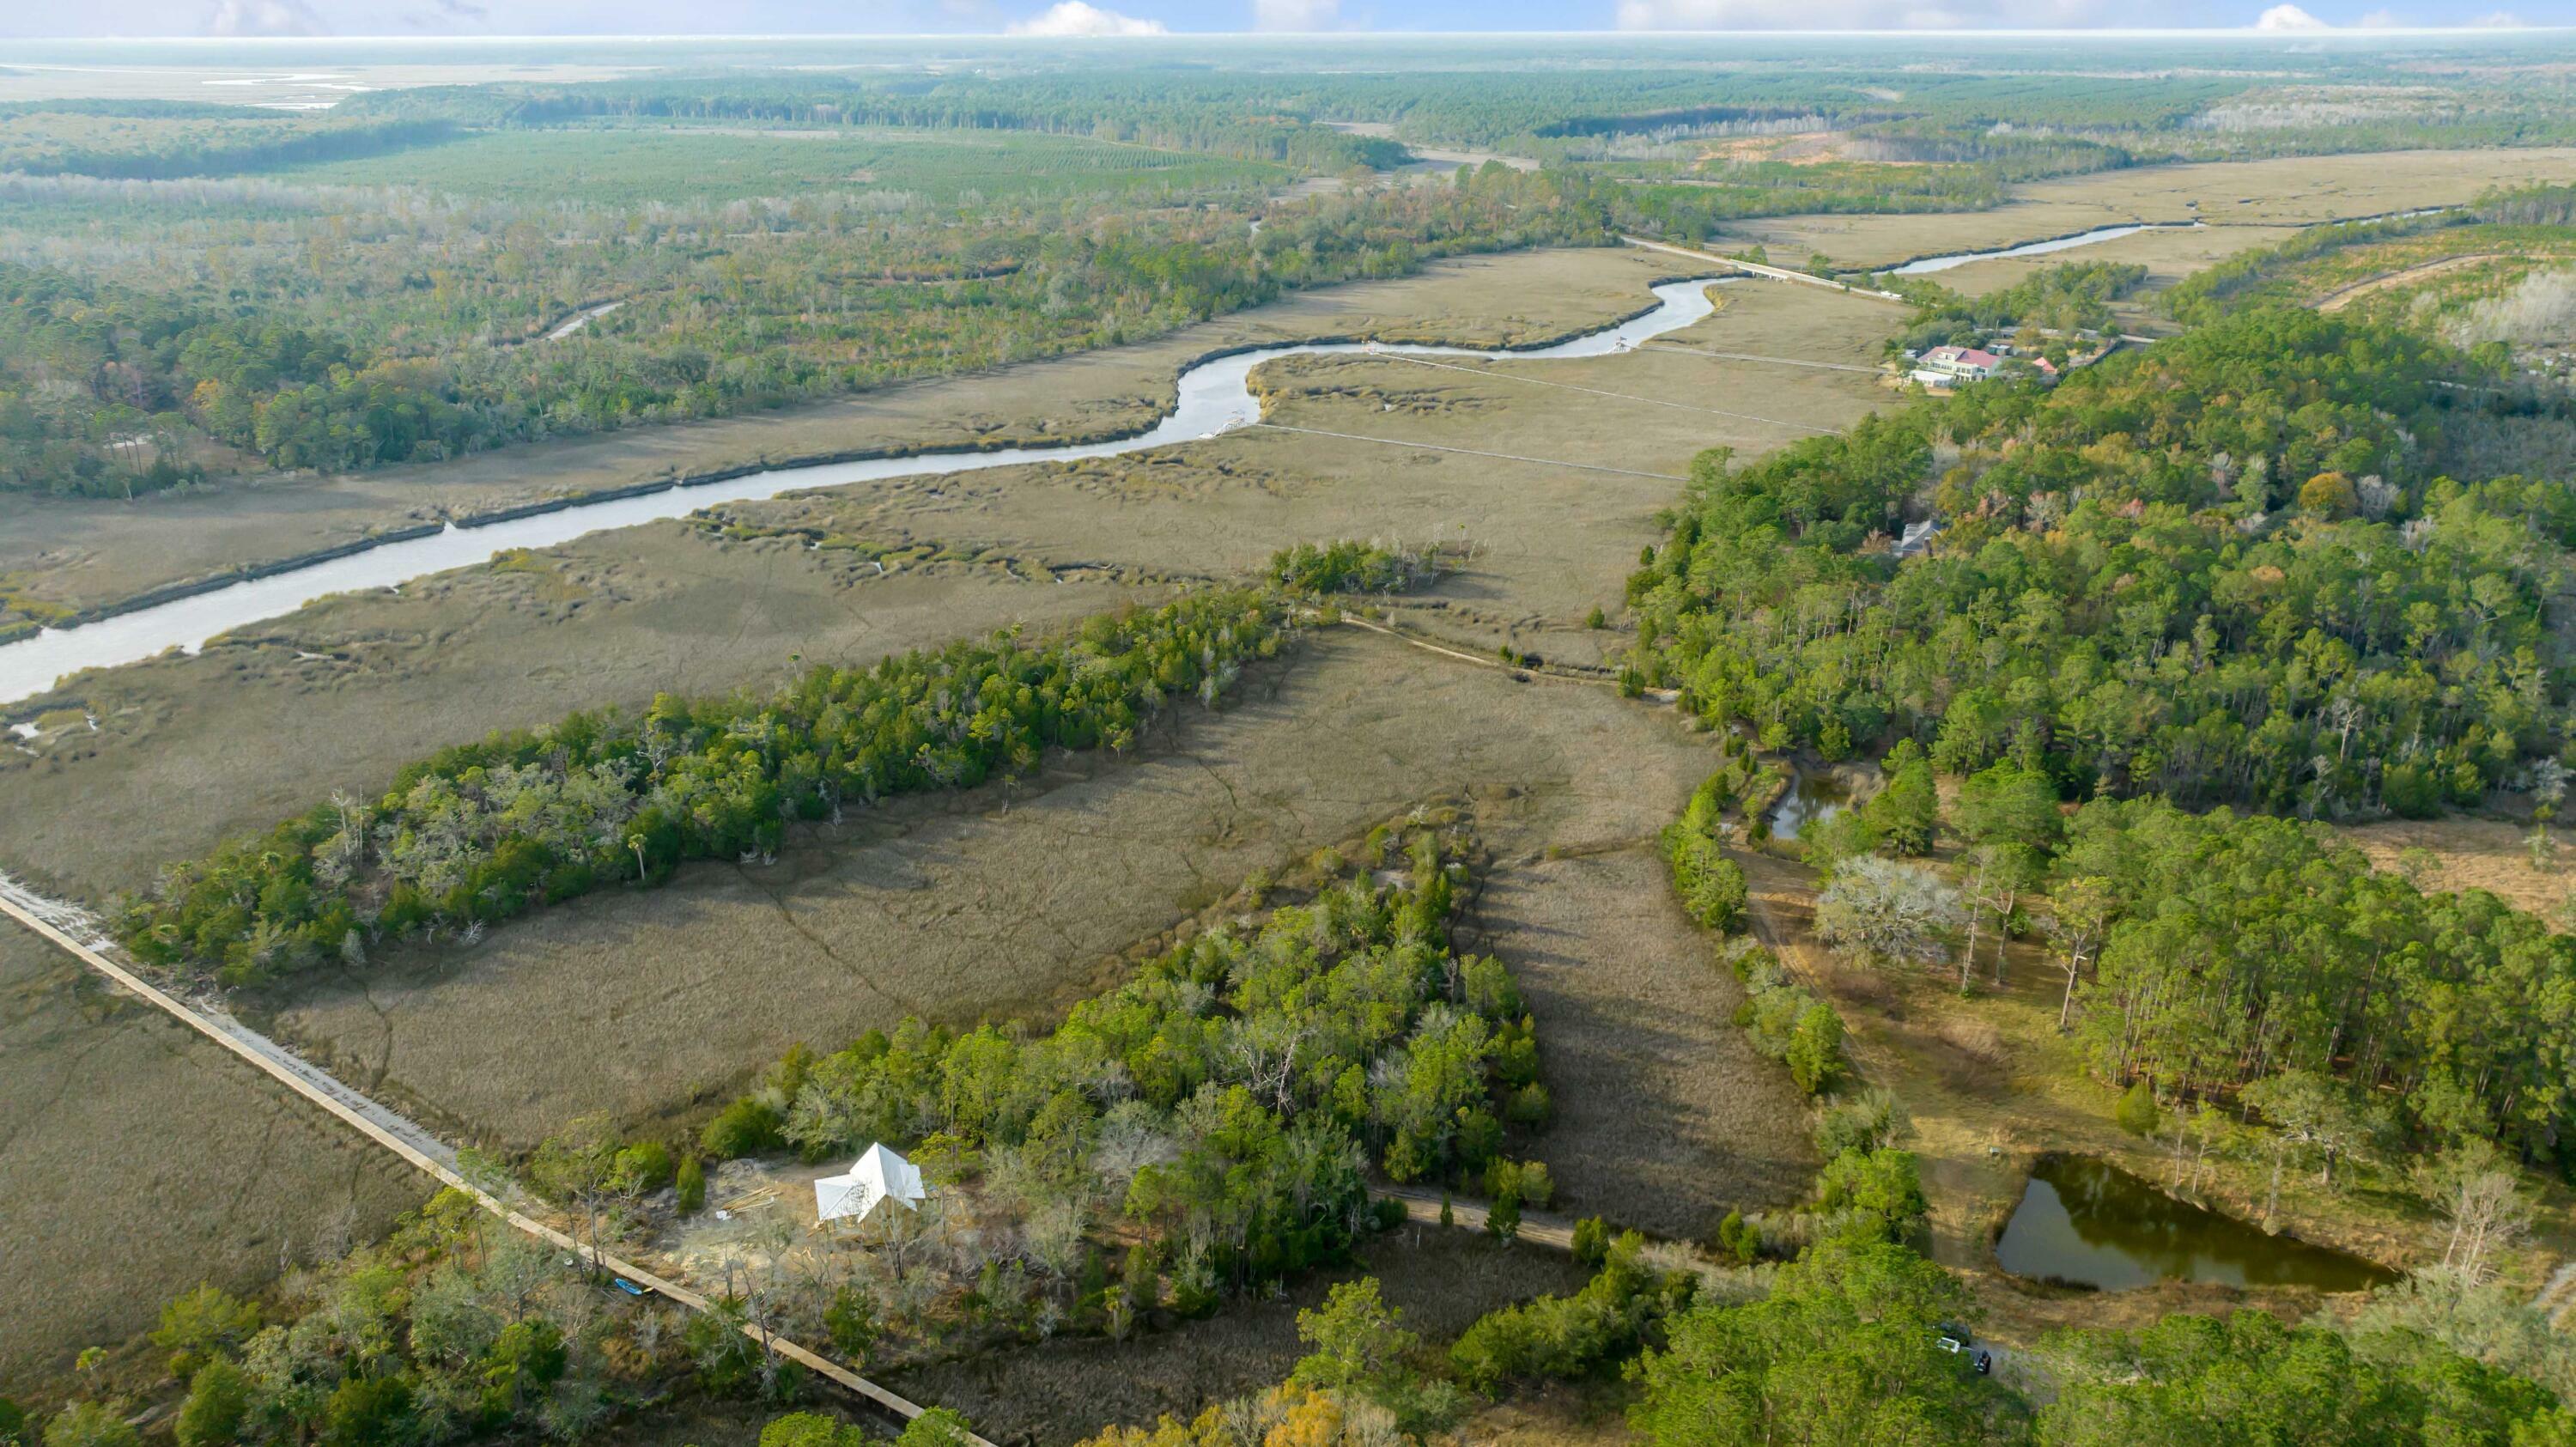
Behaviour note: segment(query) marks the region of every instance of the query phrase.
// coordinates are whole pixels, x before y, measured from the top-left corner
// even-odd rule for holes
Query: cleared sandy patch
[[[2576,891],[2576,864],[2571,864],[2568,842],[2562,837],[2547,865],[2536,868],[2528,841],[2532,825],[2497,819],[2449,817],[2435,820],[2393,820],[2338,828],[2335,832],[2368,855],[2375,866],[2385,870],[2405,870],[2407,850],[2428,850],[2436,860],[2427,885],[2444,890],[2486,889],[2516,907],[2556,923]]]

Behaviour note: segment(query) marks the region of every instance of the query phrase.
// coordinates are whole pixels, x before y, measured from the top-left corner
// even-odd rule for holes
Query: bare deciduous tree
[[[1839,952],[1872,962],[1935,965],[1948,959],[1966,921],[1960,893],[1926,867],[1873,857],[1847,860],[1818,898],[1815,927],[1820,940]]]
[[[2056,891],[2054,912],[2042,921],[2042,927],[2057,944],[2066,981],[2058,1028],[2062,1033],[2070,1027],[2073,996],[2087,964],[2094,958],[2106,936],[2116,901],[2111,881],[2095,874],[2072,878]]]
[[[2493,1257],[2524,1239],[2533,1213],[2503,1152],[2490,1141],[2473,1137],[2446,1153],[2428,1170],[2430,1193],[2451,1227],[2441,1265],[2471,1286],[2482,1285],[2494,1275]]]

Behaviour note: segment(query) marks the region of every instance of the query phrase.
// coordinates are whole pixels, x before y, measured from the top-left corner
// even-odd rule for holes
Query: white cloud
[[[2083,27],[2103,20],[2102,0],[1619,0],[1616,23],[1625,30],[1886,30],[1997,27],[2042,29]]]
[[[2282,3],[2271,7],[2262,12],[2252,28],[2262,32],[2308,32],[2323,31],[2332,28],[2296,4]]]
[[[258,36],[313,36],[330,34],[330,27],[302,0],[217,0],[203,26],[206,35],[229,37]]]
[[[1335,29],[1340,25],[1340,0],[1253,0],[1254,29],[1272,32],[1311,32]]]
[[[2483,28],[2516,29],[2525,27],[2526,22],[2514,12],[2499,10],[2470,22],[2473,26]]]
[[[1082,0],[1060,0],[1047,10],[1029,20],[1011,23],[1005,33],[1018,36],[1053,37],[1130,37],[1168,34],[1166,26],[1161,21],[1136,18],[1097,7]]]
[[[2402,28],[2405,23],[2391,10],[2384,8],[2365,13],[2355,23],[2360,29],[2381,29]]]

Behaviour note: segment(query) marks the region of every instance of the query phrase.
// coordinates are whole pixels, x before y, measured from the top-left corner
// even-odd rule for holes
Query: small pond
[[[1995,1250],[2000,1265],[2013,1274],[2111,1290],[2131,1289],[2167,1279],[2237,1286],[2296,1285],[2331,1292],[2362,1290],[2395,1280],[2395,1274],[2363,1259],[2282,1236],[2267,1235],[2255,1225],[2181,1201],[2105,1161],[2052,1155],[2041,1159]]]
[[[1772,837],[1783,840],[1796,840],[1802,829],[1830,818],[1848,805],[1850,791],[1841,781],[1830,775],[1812,775],[1801,772],[1793,776],[1789,788],[1774,807],[1770,819]]]

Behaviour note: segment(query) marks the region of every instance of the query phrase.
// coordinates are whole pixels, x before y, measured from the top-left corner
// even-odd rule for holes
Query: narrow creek
[[[2152,230],[2200,228],[2205,224],[2196,220],[2187,222],[2121,224],[2095,228],[2081,233],[2008,247],[1917,258],[1890,269],[1892,275],[1920,275],[1940,272],[1987,260],[2009,259],[2054,253],[2107,241]]]
[[[484,561],[499,550],[553,546],[591,533],[686,515],[711,504],[766,498],[790,490],[906,477],[951,475],[1034,462],[1112,457],[1212,436],[1260,421],[1260,404],[1248,385],[1253,369],[1282,357],[1370,352],[1512,361],[1584,358],[1613,354],[1702,320],[1713,312],[1706,279],[1661,283],[1652,289],[1658,305],[1634,318],[1554,345],[1523,350],[1363,343],[1305,343],[1263,347],[1210,357],[1180,372],[1174,412],[1147,431],[1105,442],[912,455],[776,469],[700,485],[611,498],[476,527],[449,526],[438,533],[385,544],[66,629],[50,629],[0,648],[0,705],[41,694],[70,672],[142,661],[175,646],[192,651],[222,633],[282,615],[331,594],[399,586],[404,581]]]

